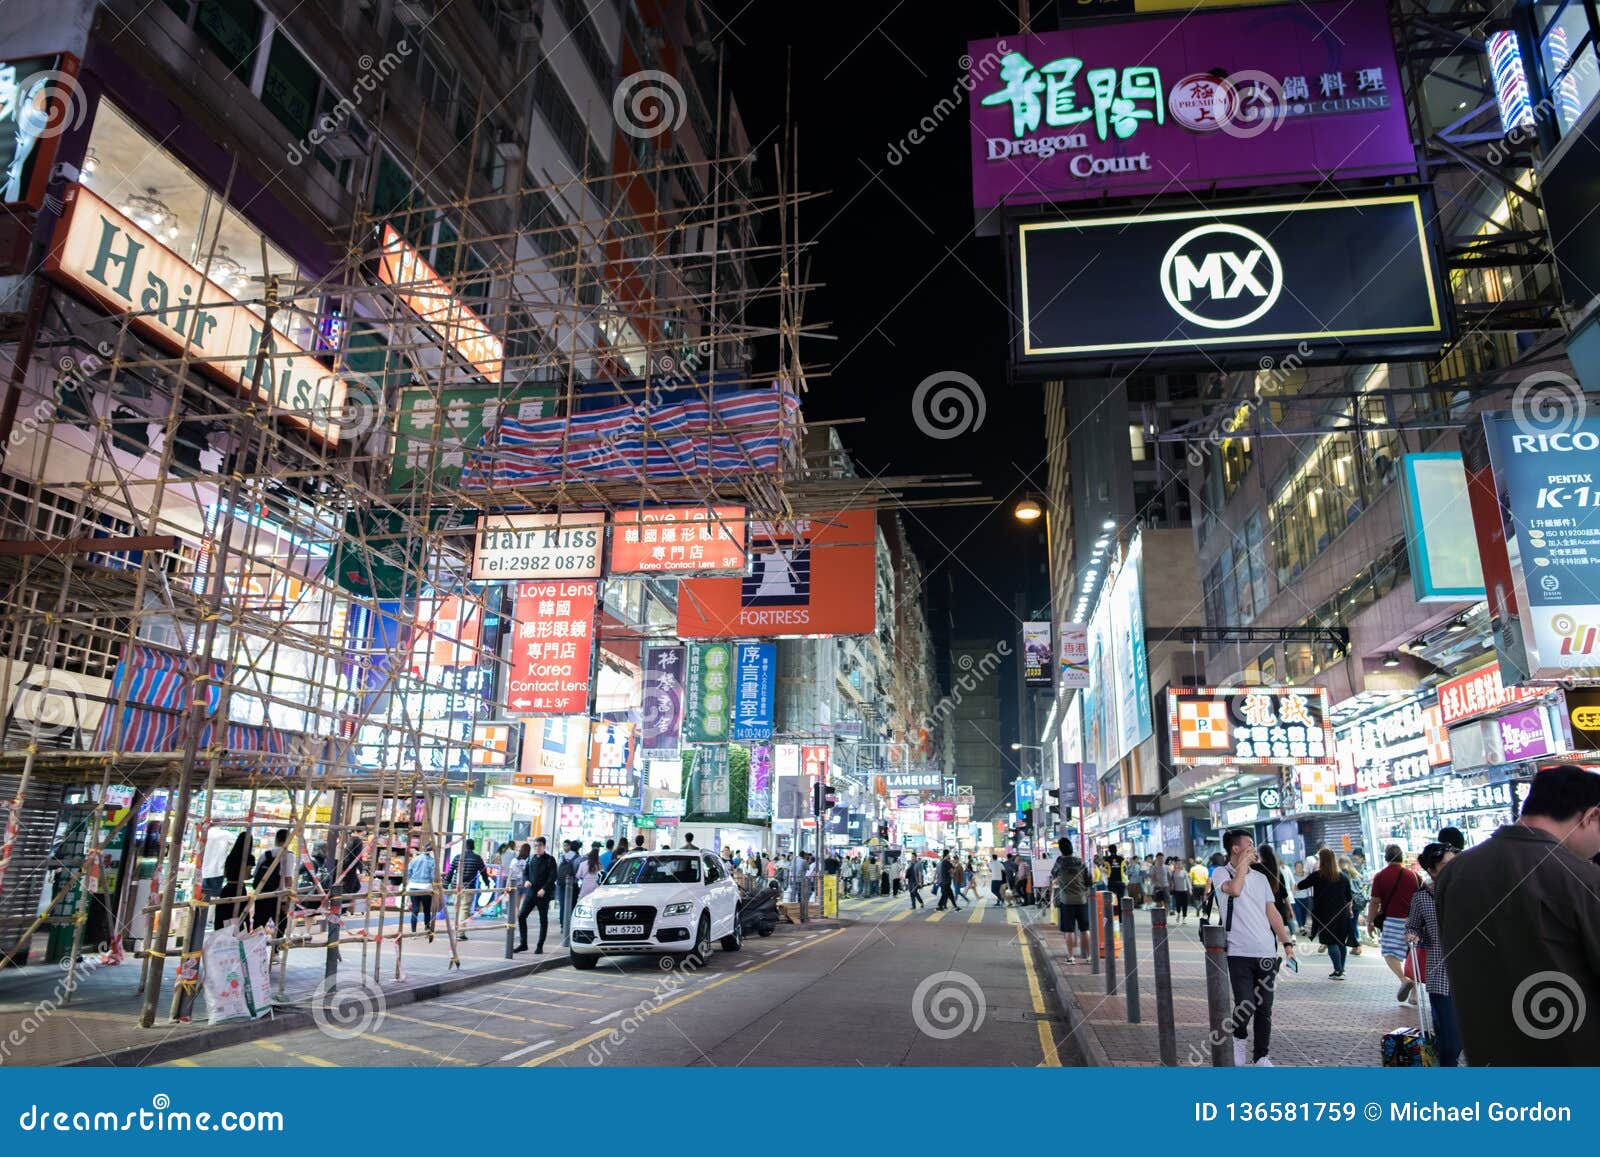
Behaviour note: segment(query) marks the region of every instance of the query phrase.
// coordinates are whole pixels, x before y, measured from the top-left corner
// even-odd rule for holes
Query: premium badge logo
[[[1173,310],[1189,322],[1209,329],[1230,330],[1251,324],[1272,309],[1283,291],[1283,268],[1278,254],[1264,236],[1243,226],[1213,222],[1183,233],[1166,251],[1159,270],[1162,293]]]

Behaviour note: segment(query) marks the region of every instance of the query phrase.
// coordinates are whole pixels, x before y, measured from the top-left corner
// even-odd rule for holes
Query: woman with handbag
[[[1320,943],[1324,945],[1334,967],[1329,979],[1343,980],[1348,944],[1354,933],[1354,903],[1349,880],[1340,870],[1332,849],[1324,848],[1318,852],[1318,869],[1296,883],[1296,890],[1311,889],[1311,916]]]

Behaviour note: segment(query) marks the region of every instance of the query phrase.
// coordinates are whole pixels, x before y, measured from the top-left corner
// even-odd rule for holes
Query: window
[[[1129,425],[1129,437],[1132,460],[1136,462],[1146,461],[1149,457],[1143,424],[1136,424]]]
[[[417,55],[417,96],[442,117],[449,117],[456,84],[455,70],[433,50],[424,49]]]
[[[607,167],[587,129],[585,122],[547,61],[541,58],[536,62],[532,77],[534,103],[580,175],[591,179],[607,172]],[[591,185],[591,191],[599,196],[600,184]]]
[[[312,128],[318,108],[320,77],[310,63],[284,35],[276,34],[272,39],[261,97],[265,107],[298,137],[304,137]]]
[[[605,90],[611,86],[613,68],[610,56],[607,52],[588,13],[588,0],[555,0],[555,6],[569,29],[573,41],[599,87]]]
[[[1543,3],[1535,6],[1534,15],[1539,51],[1539,65],[1546,85],[1553,97],[1557,121],[1563,134],[1569,131],[1600,92],[1600,71],[1595,36],[1584,0],[1567,0],[1561,3]]]
[[[255,0],[199,0],[194,19],[195,30],[202,40],[219,58],[234,76],[247,85],[251,83],[256,53],[261,39],[263,15]]]

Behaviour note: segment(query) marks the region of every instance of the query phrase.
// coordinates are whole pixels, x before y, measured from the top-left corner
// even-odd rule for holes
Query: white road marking
[[[748,958],[739,960],[735,963],[735,967],[746,967],[754,962]]]
[[[508,1062],[527,1054],[533,1051],[554,1043],[554,1040],[546,1040],[535,1043],[514,1051],[499,1058],[499,1062]]]
[[[763,953],[764,956],[771,956],[776,954],[781,951],[781,949],[772,949],[774,950],[769,950]]]
[[[591,1024],[596,1025],[602,1024],[608,1021],[616,1018],[622,1015],[623,1010],[617,1010],[590,1021]]]

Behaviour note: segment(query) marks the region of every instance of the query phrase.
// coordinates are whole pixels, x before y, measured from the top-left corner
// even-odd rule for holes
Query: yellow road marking
[[[260,1048],[288,1055],[301,1062],[310,1065],[320,1067],[340,1067],[336,1063],[311,1055],[296,1053],[278,1044],[268,1041],[251,1041],[253,1045]]]
[[[747,976],[797,953],[820,944],[846,930],[840,928],[822,934],[763,962],[722,976],[711,982],[659,1005],[645,1013],[646,1017],[666,1010],[701,995],[710,990],[728,982]],[[572,1043],[522,1063],[522,1067],[536,1067],[546,1062],[571,1053],[585,1046],[610,1035],[616,1029],[606,1028],[587,1035]]]
[[[980,904],[974,903],[972,912],[967,919],[970,924],[978,924],[982,922],[984,910],[984,906]]]
[[[607,987],[616,988],[631,988],[654,992],[657,986],[619,980],[606,981]],[[532,986],[536,988],[547,988],[551,991],[566,991],[588,996],[594,995],[601,990],[597,988],[585,989],[563,989],[558,986],[544,983]]]
[[[393,1039],[369,1033],[361,1033],[360,1039],[371,1041],[385,1046],[428,1056],[442,1062],[461,1064],[470,1064],[467,1060],[439,1053],[429,1049]],[[386,1015],[391,1017],[396,1014],[389,1013]]]
[[[1031,1002],[1035,1013],[1040,1019],[1036,1023],[1043,1058],[1042,1067],[1060,1067],[1061,1063],[1040,984],[1036,973],[1030,945],[1024,936],[1020,946]]]
[[[444,1030],[504,1043],[524,1043],[520,1038],[508,1038],[491,1034],[478,1030],[452,1025],[447,1022],[399,1014],[391,1011],[385,1014],[386,1018]]]
[[[166,1063],[176,1067],[199,1067],[197,1062],[189,1059],[179,1058]]]

